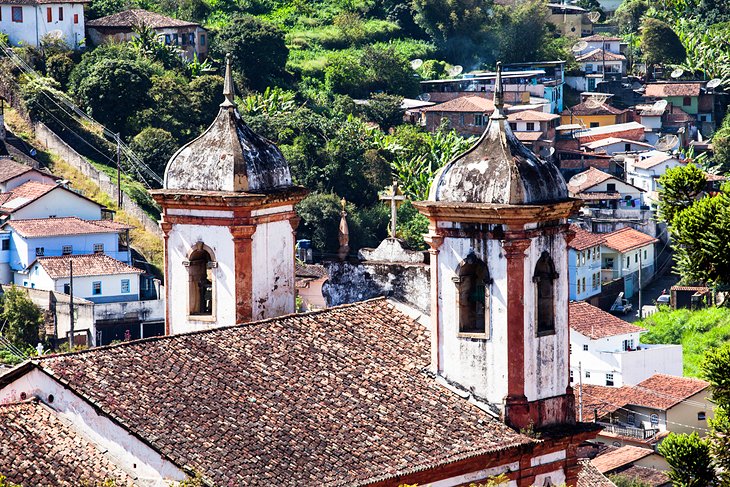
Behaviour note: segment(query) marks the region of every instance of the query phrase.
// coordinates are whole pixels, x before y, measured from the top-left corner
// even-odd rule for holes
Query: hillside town
[[[0,487],[67,486],[144,486],[610,487],[719,486],[729,483],[730,258],[730,6],[714,1],[597,0],[551,3],[541,0],[344,0],[220,2],[209,0],[0,0]]]

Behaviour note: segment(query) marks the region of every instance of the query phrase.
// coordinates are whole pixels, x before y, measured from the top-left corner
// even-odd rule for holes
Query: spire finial
[[[494,103],[495,109],[492,118],[496,118],[503,117],[502,111],[504,106],[504,99],[502,79],[502,64],[499,60],[496,64],[496,74],[494,94]]]
[[[226,53],[226,64],[224,84],[223,94],[225,98],[224,102],[219,106],[227,108],[235,107],[234,98],[234,89],[232,77],[231,66],[231,61],[232,57],[230,53]]]

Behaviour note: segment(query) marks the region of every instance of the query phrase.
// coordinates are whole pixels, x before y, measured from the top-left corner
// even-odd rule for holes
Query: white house
[[[19,163],[8,158],[0,159],[0,193],[6,193],[19,186],[29,181],[34,181],[55,186],[57,178],[50,174],[33,168],[25,164]]]
[[[605,239],[603,235],[590,232],[583,229],[576,225],[571,225],[571,230],[576,234],[569,244],[568,267],[570,291],[569,296],[572,301],[581,301],[589,299],[600,294],[602,286],[601,271],[601,245]]]
[[[109,303],[133,301],[139,301],[139,291],[140,275],[144,272],[103,254],[91,254],[89,255],[70,255],[55,257],[39,257],[30,264],[21,282],[15,282],[26,287],[61,292],[68,295],[71,291],[70,268],[72,262],[73,266],[73,294],[80,297],[96,303]]]
[[[650,152],[627,156],[624,161],[627,180],[632,184],[646,191],[647,203],[652,204],[658,204],[658,180],[668,169],[686,165],[686,162],[671,154],[659,151],[652,151]]]
[[[598,153],[604,153],[608,155],[613,155],[617,153],[632,152],[640,152],[649,151],[654,148],[651,144],[617,137],[609,137],[609,138],[588,142],[581,145],[582,148],[588,151]]]
[[[624,277],[624,291],[627,298],[631,298],[639,283],[639,271],[641,267],[641,284],[650,279],[654,272],[655,255],[654,244],[659,240],[630,227],[625,227],[605,235],[605,240],[601,247],[602,262],[602,275],[604,282]]]
[[[69,0],[65,1],[41,0],[0,0],[0,31],[8,35],[10,43],[15,46],[28,45],[38,47],[45,36],[50,34],[64,40],[71,49],[78,49],[84,45],[85,32],[84,11],[84,5],[91,0]]]
[[[583,199],[589,207],[615,209],[639,209],[643,203],[643,190],[626,182],[619,178],[592,167],[587,170],[572,177],[568,183],[568,188],[573,196]]]
[[[47,184],[36,181],[29,181],[12,189],[8,192],[0,194],[0,218],[17,220],[28,219],[37,219],[63,217],[77,217],[84,220],[101,220],[106,208],[92,200],[59,184]]]
[[[0,227],[10,233],[0,235],[0,282],[5,283],[12,281],[12,272],[22,272],[38,257],[102,253],[126,263],[131,263],[131,257],[128,236],[129,226],[109,220],[94,220],[88,221],[73,217],[21,220],[10,220]],[[25,278],[21,277],[13,280],[21,283]]]
[[[587,46],[579,54],[583,54],[597,49],[601,49],[614,54],[621,54],[620,48],[621,38],[614,36],[605,36],[598,34],[594,35],[583,37],[579,40],[586,42]]]
[[[601,49],[593,49],[583,54],[576,56],[576,61],[584,73],[588,74],[597,73],[601,73],[623,75],[626,71],[626,58],[621,54],[617,54]],[[588,90],[592,89],[589,85]]]
[[[614,387],[637,384],[657,373],[682,376],[682,345],[648,345],[640,343],[640,335],[647,331],[585,302],[573,302],[569,304],[571,356],[571,377],[575,385],[580,370],[582,383]]]

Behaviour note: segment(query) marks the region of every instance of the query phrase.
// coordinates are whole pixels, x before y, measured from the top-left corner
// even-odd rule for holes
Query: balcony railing
[[[659,428],[654,428],[648,429],[632,427],[627,425],[598,422],[599,425],[607,432],[622,436],[644,440],[652,438],[659,433]]]

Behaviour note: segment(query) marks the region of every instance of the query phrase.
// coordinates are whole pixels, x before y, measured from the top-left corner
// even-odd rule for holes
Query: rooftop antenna
[[[431,97],[430,93],[423,93],[418,96],[418,99],[425,102],[429,102],[431,98]]]
[[[594,23],[598,22],[599,19],[600,21],[600,12],[596,11],[593,11],[588,14],[588,19],[592,22],[590,23]]]
[[[673,79],[677,79],[681,77],[684,73],[684,69],[680,68],[675,68],[671,73],[670,75]]]
[[[224,84],[223,94],[225,98],[224,102],[219,106],[225,108],[231,108],[235,107],[234,98],[235,93],[233,83],[231,69],[231,61],[232,57],[230,53],[226,53],[226,64]]]
[[[584,51],[584,50],[588,48],[588,44],[586,41],[580,40],[573,45],[571,49],[573,53],[580,53]]]
[[[417,58],[410,61],[411,68],[414,70],[418,70],[423,64],[424,61],[422,59],[418,58]]]
[[[679,141],[679,137],[678,136],[670,134],[660,137],[655,145],[656,149],[663,152],[667,152],[673,149],[677,145]]]
[[[448,69],[448,73],[451,77],[455,77],[459,75],[463,72],[463,67],[460,65],[456,65]]]

